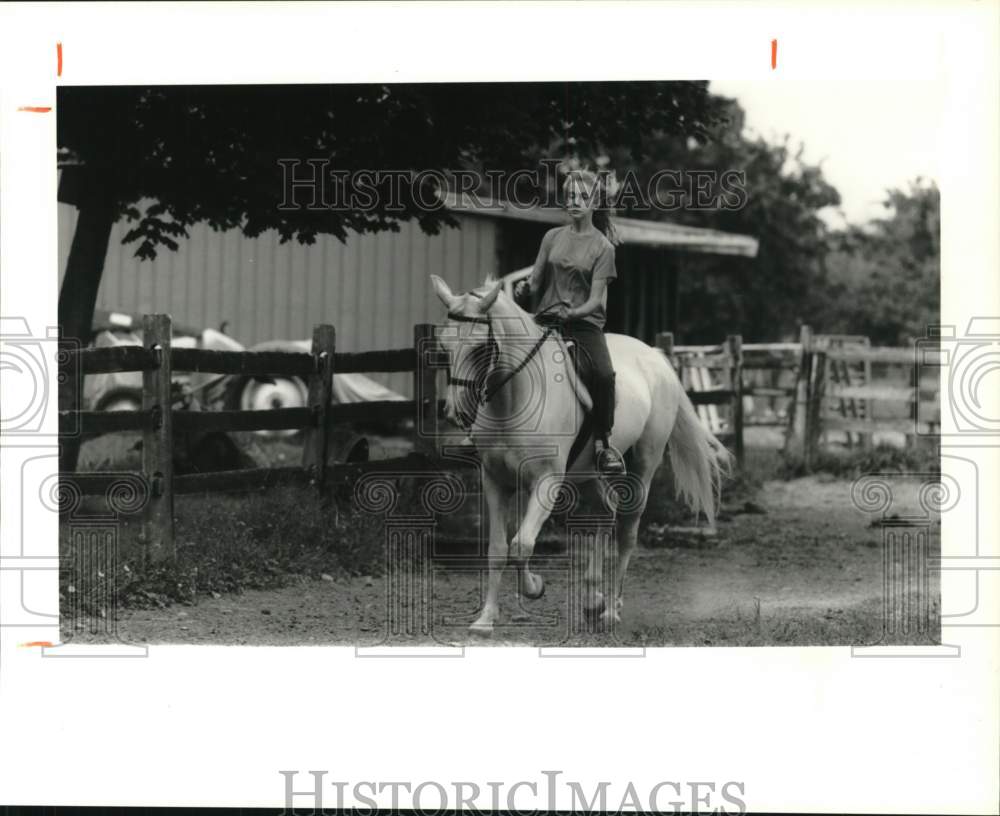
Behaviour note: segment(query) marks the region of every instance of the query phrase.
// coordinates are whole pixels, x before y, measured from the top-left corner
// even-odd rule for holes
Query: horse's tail
[[[673,430],[669,438],[668,449],[678,497],[683,499],[694,513],[704,513],[710,525],[714,525],[716,512],[720,498],[722,478],[732,470],[732,456],[713,434],[701,422],[691,401],[681,387],[679,409]]]

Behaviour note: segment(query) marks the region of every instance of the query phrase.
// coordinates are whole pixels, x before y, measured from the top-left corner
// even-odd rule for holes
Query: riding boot
[[[615,407],[615,375],[612,373],[595,384],[592,397],[593,401],[596,446],[595,455],[598,471],[604,475],[618,476],[626,474],[626,467],[622,454],[610,444],[609,439],[613,424]]]

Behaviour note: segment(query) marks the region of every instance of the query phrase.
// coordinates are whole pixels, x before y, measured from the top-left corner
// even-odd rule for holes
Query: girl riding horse
[[[615,375],[603,330],[606,320],[607,284],[616,278],[615,245],[619,242],[607,208],[605,186],[596,174],[583,170],[570,170],[564,183],[565,207],[571,219],[569,224],[548,231],[544,236],[530,277],[520,282],[515,290],[515,299],[525,299],[530,295],[537,300],[535,311],[560,321],[564,338],[575,342],[577,364],[592,393],[595,434],[595,460],[598,471],[606,475],[621,475],[625,473],[625,464],[621,453],[609,443],[615,412]]]

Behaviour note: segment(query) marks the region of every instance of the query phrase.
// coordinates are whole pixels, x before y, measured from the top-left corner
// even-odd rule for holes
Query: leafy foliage
[[[935,184],[918,178],[905,190],[888,190],[884,204],[888,215],[863,226],[852,226],[832,237],[830,254],[827,260],[828,279],[826,297],[829,307],[825,315],[826,331],[867,334],[875,344],[904,345],[912,339],[926,336],[927,326],[940,322],[940,194]]]
[[[676,332],[681,343],[718,342],[719,325],[752,341],[776,340],[795,331],[797,324],[812,317],[809,311],[810,292],[823,280],[822,262],[827,249],[828,229],[819,212],[840,203],[839,193],[824,177],[821,168],[803,162],[801,145],[795,150],[787,138],[778,144],[744,134],[744,114],[737,101],[718,97],[713,100],[721,115],[704,143],[662,134],[651,147],[649,157],[638,166],[638,175],[644,187],[661,168],[672,168],[688,174],[711,170],[721,182],[724,173],[735,171],[744,173],[742,185],[747,193],[744,205],[728,209],[719,207],[697,208],[696,191],[689,188],[681,197],[679,210],[628,214],[755,236],[760,243],[757,258],[686,254],[670,260],[680,268],[680,299],[684,306]],[[725,192],[719,182],[709,188],[712,193]],[[626,162],[626,156],[616,155],[615,162]]]
[[[113,194],[119,211],[137,223],[124,240],[137,242],[137,256],[151,259],[162,246],[172,250],[191,224],[204,221],[216,229],[239,228],[251,238],[273,227],[284,241],[312,242],[323,232],[345,239],[348,231],[367,232],[398,228],[398,221],[416,218],[425,231],[433,233],[451,220],[444,210],[423,210],[413,197],[404,198],[400,212],[377,205],[369,210],[279,209],[284,193],[281,159],[326,160],[339,171],[365,170],[444,171],[477,165],[503,171],[529,167],[547,150],[592,152],[598,144],[617,144],[638,159],[645,152],[648,133],[704,138],[714,119],[706,82],[633,82],[629,83],[528,83],[256,86],[60,87],[58,145],[79,159]],[[311,171],[304,163],[296,173],[300,178]]]
[[[629,211],[625,214],[751,235],[759,240],[759,253],[754,259],[685,254],[671,260],[680,268],[680,300],[684,307],[676,331],[680,343],[719,342],[719,325],[751,342],[795,339],[801,323],[809,323],[817,332],[866,334],[876,343],[894,345],[925,334],[927,324],[938,321],[940,276],[939,195],[935,185],[918,179],[905,190],[887,190],[886,217],[865,225],[832,231],[823,217],[824,210],[840,205],[840,195],[824,176],[822,167],[804,162],[802,146],[794,147],[787,138],[776,143],[744,133],[744,113],[736,101],[713,97],[717,120],[705,140],[697,141],[670,134],[654,134],[648,146],[648,155],[635,168],[644,187],[656,172],[669,167],[687,172],[712,171],[720,178],[728,171],[742,171],[747,195],[743,207],[698,209],[693,189],[681,196],[681,208],[671,211]],[[626,153],[612,150],[612,167],[630,167]],[[713,193],[726,191],[717,183],[710,188]]]

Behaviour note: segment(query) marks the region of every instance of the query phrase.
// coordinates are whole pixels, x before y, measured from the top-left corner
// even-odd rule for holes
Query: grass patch
[[[867,450],[861,449],[838,451],[822,448],[814,454],[810,470],[806,469],[804,459],[799,455],[785,456],[780,471],[780,477],[786,480],[796,479],[817,472],[827,473],[840,478],[854,478],[871,473],[940,473],[940,458],[936,445],[922,444],[903,448],[885,444],[880,444]]]
[[[171,563],[152,566],[143,564],[142,516],[121,517],[114,522],[118,540],[118,558],[111,575],[97,574],[86,580],[73,577],[73,569],[63,569],[60,584],[62,609],[72,608],[71,601],[91,613],[100,615],[101,588],[113,583],[116,600],[123,607],[143,608],[195,603],[199,596],[283,587],[303,577],[379,576],[384,569],[384,518],[358,508],[350,490],[341,490],[324,503],[313,489],[284,486],[240,494],[185,495],[175,497],[175,539],[178,559]],[[112,434],[88,441],[82,446],[79,471],[141,471],[141,450],[136,447],[139,434]],[[300,464],[302,455],[301,441],[294,438],[271,438],[252,433],[230,434],[238,446],[259,467],[280,467]],[[398,481],[399,498],[394,513],[403,515],[421,510],[420,486],[411,478]],[[64,564],[70,565],[78,556],[71,543],[72,525],[64,520],[60,530],[60,551]],[[89,498],[81,509],[81,516],[95,517],[108,511],[104,500]]]
[[[379,575],[383,566],[382,521],[358,510],[350,503],[321,503],[313,490],[283,487],[245,495],[180,496],[175,499],[175,537],[178,556],[175,562],[153,566],[143,565],[140,517],[124,518],[117,524],[119,557],[111,575],[97,577],[114,582],[118,603],[125,607],[146,607],[195,602],[198,595],[282,587],[300,577]],[[92,612],[86,581],[74,578],[72,570],[61,571],[60,591],[63,604],[75,599]],[[67,565],[75,556],[70,540],[70,524],[61,528],[61,553]],[[89,594],[99,597],[94,586]]]

